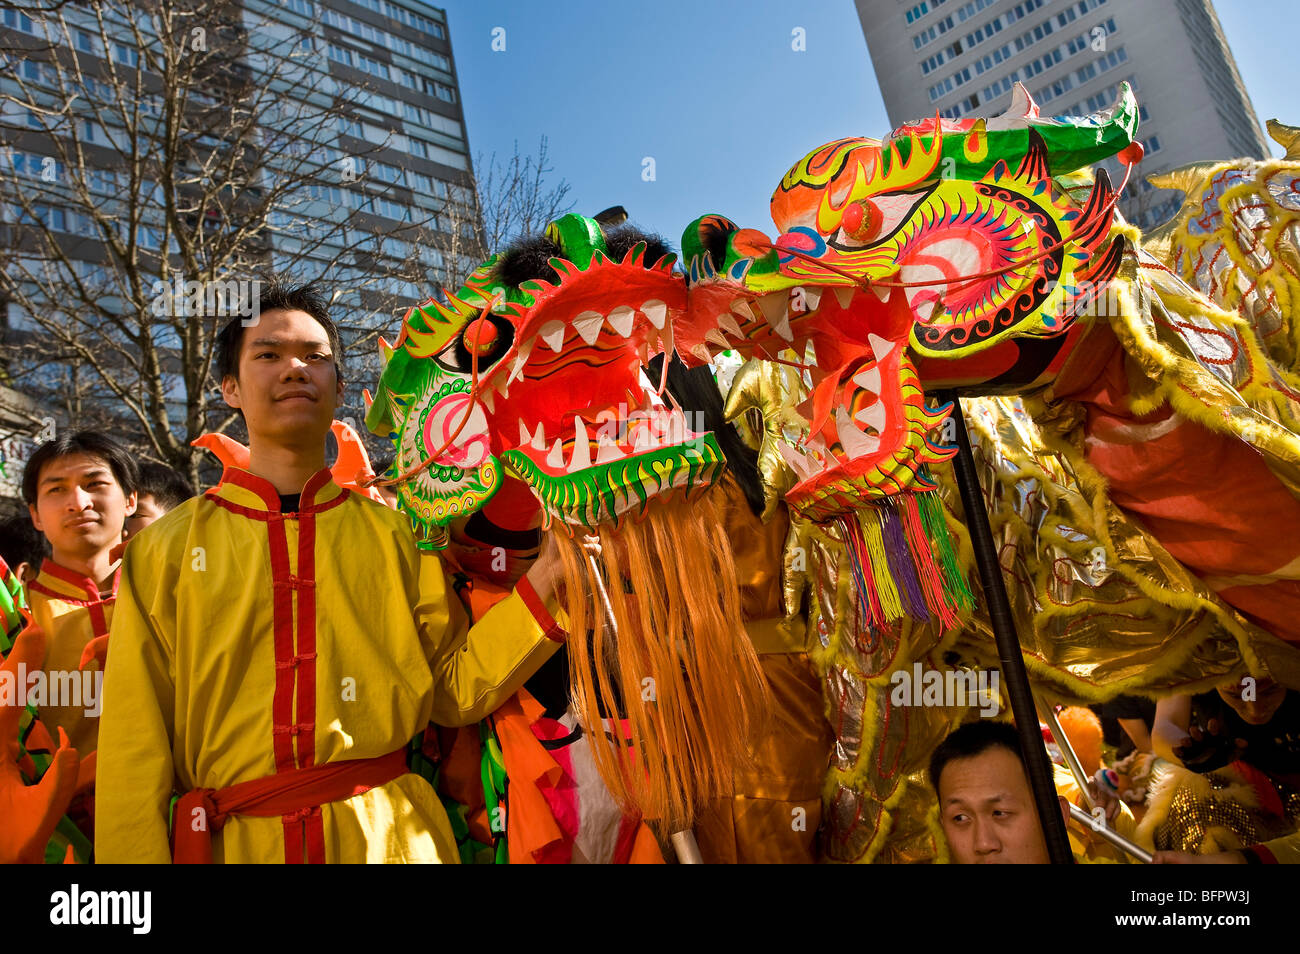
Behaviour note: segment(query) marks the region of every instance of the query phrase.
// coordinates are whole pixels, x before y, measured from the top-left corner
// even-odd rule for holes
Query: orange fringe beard
[[[732,772],[749,759],[747,741],[767,710],[766,687],[754,648],[744,629],[732,551],[711,494],[702,494],[688,503],[680,497],[652,505],[642,520],[599,529],[600,555],[589,554],[579,539],[561,530],[557,534],[565,579],[562,600],[569,619],[568,653],[572,704],[591,742],[592,755],[603,782],[623,810],[660,824],[664,834],[686,829],[707,805],[732,794]],[[601,593],[602,585],[614,614],[610,627]],[[635,593],[626,593],[623,581],[628,579]]]

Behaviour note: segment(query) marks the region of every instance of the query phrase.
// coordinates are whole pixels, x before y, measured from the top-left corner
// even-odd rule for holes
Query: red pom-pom
[[[1141,143],[1135,141],[1126,147],[1118,154],[1118,158],[1127,165],[1132,166],[1142,161],[1144,154],[1144,149]]]

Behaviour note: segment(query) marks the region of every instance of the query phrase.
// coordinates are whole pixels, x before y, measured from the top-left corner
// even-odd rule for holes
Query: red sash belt
[[[173,859],[174,863],[212,864],[211,836],[232,816],[282,817],[285,825],[287,863],[302,861],[304,826],[306,830],[308,862],[324,863],[323,827],[320,823],[320,805],[346,799],[387,783],[408,772],[405,746],[386,755],[368,759],[350,760],[291,770],[217,789],[194,789],[181,796],[175,808],[173,831]]]

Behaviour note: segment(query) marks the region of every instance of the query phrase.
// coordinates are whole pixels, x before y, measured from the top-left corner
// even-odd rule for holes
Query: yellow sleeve
[[[469,725],[485,717],[517,691],[560,646],[564,634],[524,578],[513,592],[490,610],[472,628],[459,599],[449,592],[441,559],[431,552],[419,555],[419,597],[415,615],[434,677],[435,695],[431,720],[445,726]]]
[[[95,862],[99,863],[170,863],[168,819],[170,800],[174,788],[172,733],[175,695],[172,648],[161,638],[151,616],[156,590],[162,593],[154,566],[137,544],[127,549],[111,626],[105,672],[96,774]]]

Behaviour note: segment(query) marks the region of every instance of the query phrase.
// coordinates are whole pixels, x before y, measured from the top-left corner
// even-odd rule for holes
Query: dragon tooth
[[[832,290],[842,310],[848,310],[854,294],[854,290],[852,287],[840,286],[833,286]]]
[[[527,426],[523,420],[519,418],[518,422],[519,430],[519,436],[518,443],[520,447],[528,445],[532,439],[532,437]]]
[[[651,299],[643,303],[640,310],[649,320],[656,329],[662,329],[666,320],[667,310],[667,304],[657,299]]]
[[[793,333],[790,327],[789,314],[783,314],[779,323],[773,326],[773,331],[779,336],[788,342],[793,342],[794,338]]]
[[[589,345],[593,344],[598,336],[605,317],[597,312],[587,310],[582,312],[573,318],[571,323],[578,332],[584,342]]]
[[[539,336],[554,352],[558,353],[562,347],[567,326],[561,321],[549,321],[539,330]]]
[[[628,338],[631,334],[635,319],[635,310],[625,305],[619,305],[610,311],[606,318],[612,329],[623,338]]]
[[[574,422],[575,431],[574,450],[567,468],[568,473],[573,473],[591,467],[591,461],[590,448],[586,428],[581,417],[575,415]]]
[[[811,287],[805,286],[804,291],[804,299],[808,312],[816,311],[820,304],[820,300],[823,293],[822,289],[818,287]]]
[[[489,413],[495,413],[495,409],[494,405],[495,399],[495,395],[493,389],[489,387],[479,390],[477,393],[478,398],[487,409]]]
[[[609,463],[617,460],[622,459],[623,455],[616,444],[607,437],[602,436],[598,441],[597,454],[595,462],[598,465]]]
[[[880,337],[872,333],[868,333],[868,343],[872,350],[878,364],[882,363],[888,355],[890,355],[898,343]]]
[[[849,459],[858,459],[869,455],[877,451],[880,446],[880,438],[867,435],[857,428],[843,407],[837,407],[835,417],[839,442],[845,453]]]
[[[519,353],[516,358],[510,374],[506,380],[505,385],[507,388],[515,380],[521,377],[525,366],[530,356],[533,345],[533,341],[529,341],[522,346]]]
[[[853,419],[874,429],[878,434],[884,431],[886,420],[886,412],[883,402],[877,401],[855,414]]]
[[[777,446],[782,457],[787,464],[798,476],[800,480],[807,479],[815,474],[813,465],[804,455],[796,450],[788,443],[784,441],[780,441]]]
[[[717,329],[710,329],[704,333],[705,340],[714,344],[723,350],[728,350],[731,346],[723,334]]]
[[[558,437],[551,448],[545,461],[546,465],[553,470],[559,470],[564,468],[563,449],[562,441]]]
[[[731,313],[723,313],[718,316],[717,322],[720,329],[728,333],[733,335],[737,338],[743,338],[744,334],[739,324]]]
[[[862,389],[878,395],[881,391],[881,376],[879,364],[861,370],[852,377],[853,383]]]
[[[543,422],[539,422],[536,431],[531,440],[531,447],[538,451],[546,450],[546,444],[544,426]]]
[[[770,326],[774,327],[779,323],[785,320],[787,316],[788,294],[780,292],[774,292],[758,297],[757,305]]]

